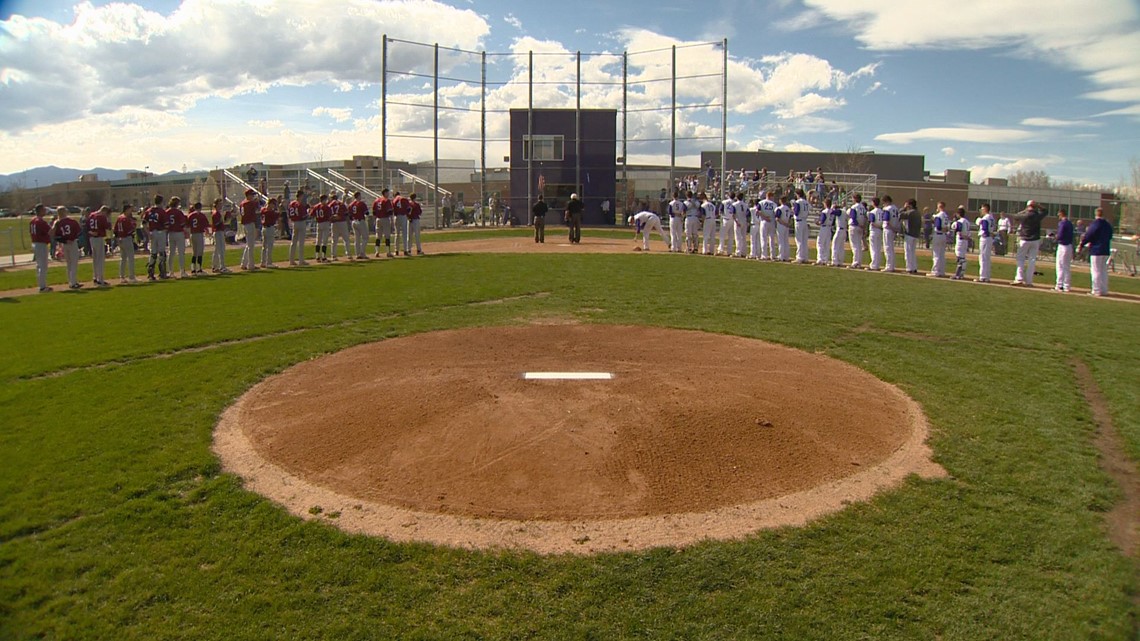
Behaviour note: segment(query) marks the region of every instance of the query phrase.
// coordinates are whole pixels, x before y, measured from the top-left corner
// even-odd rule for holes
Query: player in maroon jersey
[[[265,206],[260,210],[263,238],[262,257],[260,266],[264,268],[276,267],[273,263],[273,247],[276,236],[276,226],[280,217],[280,214],[277,209],[277,198],[270,198]]]
[[[56,211],[58,217],[52,229],[52,233],[61,243],[67,267],[67,276],[70,289],[78,289],[82,287],[77,278],[77,268],[79,257],[79,250],[77,242],[81,231],[81,226],[79,222],[69,217],[67,208],[60,206]]]
[[[166,215],[166,228],[169,247],[168,256],[168,273],[173,274],[176,257],[179,267],[180,277],[184,278],[188,275],[185,269],[186,245],[186,232],[187,218],[180,206],[181,202],[180,198],[174,196],[170,200]]]
[[[205,234],[209,228],[209,219],[201,210],[203,205],[199,202],[195,202],[190,209],[190,213],[187,218],[187,226],[189,230],[191,250],[191,274],[196,275],[204,273],[203,265],[205,238]]]
[[[92,260],[94,284],[98,286],[107,286],[105,279],[106,238],[111,226],[109,219],[110,208],[105,205],[87,217],[87,234],[90,241]]]
[[[33,254],[36,266],[37,284],[41,293],[51,292],[52,288],[47,285],[47,274],[50,255],[50,247],[52,239],[52,227],[44,218],[45,208],[43,204],[36,204],[33,209],[33,217],[28,226],[33,248]]]
[[[410,242],[414,240],[417,255],[423,255],[420,232],[421,225],[422,207],[417,199],[417,195],[413,192],[409,197],[409,211],[408,215],[410,228],[409,235],[409,249],[410,247]]]
[[[135,272],[135,252],[134,235],[137,228],[137,224],[133,216],[134,207],[127,203],[123,208],[121,215],[117,218],[112,230],[120,252],[120,263],[119,270],[121,283],[136,283]]]
[[[214,202],[210,221],[214,242],[212,261],[212,273],[230,273],[225,264],[226,238],[225,233],[227,227],[232,218],[231,212],[222,210],[223,199],[217,198]]]
[[[365,259],[369,230],[367,218],[368,206],[362,201],[360,192],[355,192],[353,201],[349,206],[349,216],[351,223],[354,240],[355,257],[358,259]],[[334,240],[334,260],[335,260],[336,248]]]
[[[303,187],[299,187],[295,199],[288,204],[287,211],[287,216],[293,227],[289,253],[289,265],[307,265],[304,256],[304,248],[310,215],[307,193]]]
[[[315,222],[317,231],[316,235],[315,258],[318,262],[328,262],[328,246],[331,230],[331,212],[328,203],[328,196],[324,194],[320,194],[318,203],[310,210],[310,214]],[[335,199],[335,191],[333,195]]]
[[[399,192],[395,192],[392,205],[395,221],[395,228],[396,252],[397,256],[402,251],[405,256],[410,256],[409,224],[408,215],[411,207],[410,200],[406,197],[402,196]]]
[[[243,228],[245,244],[240,267],[244,270],[256,270],[255,259],[255,250],[257,234],[257,223],[260,207],[260,199],[254,189],[247,189],[245,193],[246,197],[239,205],[240,216],[239,221]]]
[[[381,193],[381,197],[375,200],[371,209],[377,232],[375,257],[380,257],[380,248],[382,239],[385,247],[387,257],[393,257],[391,244],[393,221],[393,210],[392,201],[389,197],[389,191],[386,187]]]
[[[150,238],[150,257],[147,264],[148,281],[155,281],[155,267],[158,266],[159,274],[162,279],[168,279],[166,259],[166,209],[162,207],[163,195],[155,195],[154,204],[143,213],[143,222]]]
[[[339,245],[343,239],[345,255],[350,258],[353,256],[350,240],[348,216],[349,218],[349,205],[339,200],[335,191],[330,199],[329,208],[332,232],[331,240],[332,244],[331,260],[336,262]],[[326,246],[326,262],[330,259]]]

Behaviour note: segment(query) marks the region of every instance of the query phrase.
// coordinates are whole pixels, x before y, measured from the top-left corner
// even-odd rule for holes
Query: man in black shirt
[[[1041,240],[1041,223],[1048,213],[1043,209],[1038,207],[1034,200],[1028,200],[1026,210],[1010,216],[1011,220],[1015,222],[1020,222],[1018,250],[1016,255],[1017,265],[1016,275],[1012,285],[1019,286],[1032,287],[1036,261]]]
[[[544,197],[540,194],[532,209],[533,223],[535,230],[535,243],[544,243],[545,216],[549,209],[547,205],[544,201]]]
[[[584,205],[576,193],[572,193],[566,209],[566,220],[569,227],[569,239],[572,244],[580,244],[581,234],[581,221]]]

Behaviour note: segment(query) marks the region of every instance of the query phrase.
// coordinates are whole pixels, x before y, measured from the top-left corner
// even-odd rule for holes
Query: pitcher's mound
[[[464,547],[524,547],[542,552],[620,550],[741,536],[761,528],[801,523],[897,483],[908,474],[940,475],[925,446],[926,424],[919,408],[898,389],[840,361],[758,341],[702,332],[604,325],[543,325],[442,331],[364,345],[298,365],[255,386],[221,417],[214,444],[226,468],[244,477],[251,487],[306,518],[322,518],[347,530]]]

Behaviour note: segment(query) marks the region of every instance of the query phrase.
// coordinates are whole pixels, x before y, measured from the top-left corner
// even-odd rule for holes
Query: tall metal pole
[[[388,39],[385,33],[382,38],[382,52],[381,115],[381,182],[383,185],[386,172],[387,148],[387,92],[386,90],[388,54]],[[361,182],[367,187],[366,181]]]
[[[676,45],[672,45],[671,97],[671,156],[668,191],[674,190],[676,165],[676,77]]]
[[[627,92],[628,86],[628,52],[623,52],[622,57],[622,175],[622,179],[624,187],[623,202],[623,206],[628,205],[630,193],[627,170],[628,168],[628,137],[627,133],[628,119],[627,120],[628,110]],[[614,203],[614,211],[617,212],[617,203]],[[629,211],[623,209],[623,213],[629,214]]]
[[[720,196],[722,200],[725,196],[725,191],[727,183],[727,169],[726,165],[727,151],[727,103],[728,91],[727,86],[728,52],[727,37],[722,40],[723,56],[722,79],[722,119],[721,150],[720,173]]]
[[[437,42],[434,46],[433,93],[433,166],[434,170],[433,183],[435,214],[435,228],[441,227],[439,200],[439,46]]]
[[[525,206],[529,212],[533,199],[533,191],[534,186],[533,175],[533,152],[534,148],[533,141],[533,75],[534,70],[533,63],[533,51],[529,51],[528,56],[528,99],[527,122],[527,132],[522,149],[527,165],[527,202]]]
[[[581,176],[581,53],[579,49],[576,55],[576,91],[575,134],[575,191],[580,191],[580,198],[584,203],[585,195],[585,191],[582,185]]]
[[[487,201],[486,186],[486,173],[487,169],[486,164],[487,138],[486,125],[486,94],[487,72],[486,51],[481,52],[481,105],[480,109],[481,123],[481,155],[480,202],[483,203]]]

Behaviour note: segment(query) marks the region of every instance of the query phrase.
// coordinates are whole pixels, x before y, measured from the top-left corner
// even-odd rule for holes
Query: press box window
[[[527,136],[523,135],[524,149],[524,160],[547,161],[564,161],[564,136],[560,135]]]

